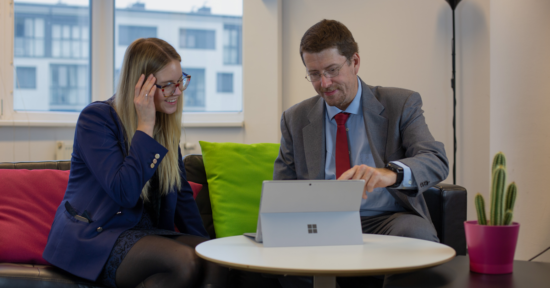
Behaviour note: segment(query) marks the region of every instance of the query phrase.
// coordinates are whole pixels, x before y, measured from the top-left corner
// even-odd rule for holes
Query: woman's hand
[[[156,79],[151,73],[145,81],[145,75],[142,74],[139,79],[135,87],[135,92],[134,103],[138,119],[138,124],[137,129],[153,137],[153,131],[155,123],[155,118],[156,112],[154,100],[154,96],[156,91],[156,87],[155,85]]]

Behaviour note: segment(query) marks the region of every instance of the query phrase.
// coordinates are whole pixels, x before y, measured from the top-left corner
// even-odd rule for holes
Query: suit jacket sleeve
[[[405,158],[401,159],[390,159],[391,161],[398,160],[409,167],[418,186],[418,190],[400,190],[412,196],[418,192],[422,193],[432,186],[446,179],[448,172],[448,163],[443,144],[435,140],[431,134],[425,121],[422,108],[422,101],[420,95],[415,92],[410,95],[406,100],[403,109],[399,131],[402,141],[402,146],[405,151]]]
[[[294,149],[292,137],[288,127],[286,111],[282,115],[280,124],[281,128],[281,140],[279,154],[275,162],[274,167],[274,171],[273,180],[293,180],[297,179],[297,174],[295,169],[294,156]]]
[[[186,179],[186,174],[180,149],[178,147],[179,166],[182,184],[181,190],[177,193],[177,201],[174,221],[180,232],[187,233],[208,238],[210,237],[203,225],[198,208],[194,199],[192,190],[190,185]]]
[[[158,153],[160,157],[156,160],[160,163],[168,150],[145,133],[138,131],[134,135],[127,155],[125,155],[118,136],[118,128],[110,112],[108,105],[99,103],[87,106],[80,114],[75,133],[75,145],[78,151],[77,157],[81,157],[89,170],[97,180],[102,189],[119,205],[126,208],[131,208],[137,205],[142,189],[147,181],[152,177],[158,166],[151,167],[152,161]]]

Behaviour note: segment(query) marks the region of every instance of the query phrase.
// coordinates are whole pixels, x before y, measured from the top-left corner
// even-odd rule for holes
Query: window
[[[187,74],[191,75],[191,81],[188,87],[184,92],[184,111],[204,111],[205,105],[205,92],[206,88],[205,81],[205,69],[189,68],[185,69],[181,69]]]
[[[121,70],[119,69],[115,69],[114,74],[114,85],[115,91],[118,87],[120,76],[120,74]]]
[[[119,25],[119,45],[126,46],[130,44],[135,40],[141,38],[146,38],[157,37],[157,28],[148,26],[137,26]]]
[[[16,0],[13,7],[14,11],[14,81],[13,108],[17,111],[29,110],[36,111],[80,111],[86,104],[90,103],[89,71],[90,67],[90,17],[89,0],[78,0],[72,1],[68,4],[31,3]]]
[[[242,37],[241,26],[235,25],[229,25],[225,24],[224,27],[224,56],[223,60],[225,65],[240,65],[242,62],[242,41]]]
[[[114,46],[114,73],[115,83],[118,84],[118,76],[127,47],[137,37],[149,37],[154,35],[136,35],[131,37],[127,36],[134,33],[123,27],[139,23],[136,29],[142,33],[149,27],[153,33],[173,46],[181,57],[181,66],[184,72],[189,73],[192,77],[188,88],[184,93],[184,112],[241,112],[243,107],[242,60],[242,0],[230,0],[201,2],[214,4],[200,7],[193,1],[178,1],[177,5],[167,6],[156,0],[125,1],[117,0],[115,2],[114,37],[117,41]],[[218,72],[232,74],[232,76],[218,76]],[[122,42],[123,37],[129,38]],[[221,93],[217,91],[226,91]]]
[[[88,91],[88,70],[86,65],[73,65],[51,64],[50,99],[50,110],[65,111],[70,111],[77,107],[80,111],[86,104],[90,102]]]
[[[89,57],[89,33],[87,25],[80,25],[77,23],[70,23],[75,21],[60,21],[58,20],[56,24],[51,24],[51,44],[52,42],[51,55],[54,58],[83,58],[85,59]]]
[[[217,76],[217,92],[220,93],[233,93],[233,74],[231,73],[218,73]]]
[[[12,20],[4,19],[10,29],[0,33],[7,45],[11,45],[13,53],[4,53],[0,60],[3,69],[12,69],[11,73],[4,74],[9,80],[4,87],[7,92],[1,97],[0,125],[70,126],[75,124],[79,112],[84,105],[81,101],[103,100],[109,98],[114,91],[113,81],[118,74],[127,45],[119,45],[119,27],[124,26],[154,28],[154,36],[160,37],[170,43],[182,57],[181,66],[187,71],[186,67],[198,69],[203,73],[195,73],[190,85],[198,84],[184,93],[189,95],[187,111],[216,113],[188,113],[184,121],[193,125],[217,125],[226,121],[232,125],[242,125],[243,114],[234,112],[242,112],[242,93],[243,89],[241,64],[223,67],[223,46],[224,25],[242,26],[243,0],[224,0],[222,4],[204,2],[202,8],[191,1],[182,1],[168,8],[162,1],[153,0],[127,1],[110,0],[106,1],[74,0],[13,0],[0,3],[1,11],[13,12]],[[180,48],[180,31],[182,29],[210,31],[210,49],[194,49]],[[232,95],[217,93],[217,70],[233,74],[233,91]],[[92,73],[90,64],[92,51],[102,57],[94,57],[98,71]],[[113,65],[113,72],[102,73],[103,67]],[[114,13],[114,22],[105,21],[105,16]],[[31,70],[18,68],[34,68],[34,82]],[[115,61],[111,63],[105,62],[112,57]],[[57,113],[57,111],[72,112],[76,113]],[[93,7],[99,13],[91,13]],[[92,31],[100,31],[92,37]],[[33,113],[19,113],[30,110]]]
[[[15,82],[16,80],[15,87],[17,89],[36,89],[36,68],[34,67],[16,67]]]
[[[179,48],[195,49],[215,49],[215,30],[183,29],[180,29],[180,43]]]
[[[43,57],[45,53],[45,36],[45,23],[44,18],[31,18],[25,15],[16,14],[14,26],[14,55],[17,57]]]

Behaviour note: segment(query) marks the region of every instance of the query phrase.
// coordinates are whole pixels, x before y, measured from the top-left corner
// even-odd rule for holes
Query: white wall
[[[282,86],[282,47],[283,43],[281,39],[282,35],[282,0],[244,0],[243,23],[243,78],[245,82],[243,87],[244,117],[244,143],[254,143],[265,142],[278,143],[280,139],[279,122],[282,112],[281,108]]]
[[[452,20],[451,9],[444,0],[340,0],[337,4],[328,0],[245,0],[243,23],[244,48],[243,55],[245,126],[241,128],[186,128],[181,141],[196,143],[200,140],[243,143],[278,142],[280,113],[285,109],[313,95],[314,91],[304,77],[305,71],[298,52],[300,38],[310,26],[324,18],[337,19],[349,27],[359,44],[362,65],[359,74],[368,84],[401,87],[419,91],[423,97],[425,114],[430,129],[435,138],[445,144],[448,157],[452,159],[452,91],[450,87]],[[463,0],[456,10],[457,48],[457,100],[458,171],[457,184],[468,188],[468,219],[475,219],[473,197],[478,191],[488,197],[490,182],[490,162],[495,152],[502,151],[508,156],[509,179],[517,181],[519,189],[515,219],[522,224],[516,258],[526,260],[550,245],[550,230],[547,225],[550,219],[550,210],[544,206],[550,199],[544,180],[550,172],[545,163],[550,157],[550,149],[544,149],[549,140],[550,114],[545,112],[550,105],[550,85],[546,84],[550,78],[550,37],[548,30],[550,18],[544,16],[550,7],[550,2],[539,0]],[[4,127],[0,128],[0,161],[27,161],[54,159],[55,140],[72,141],[73,128]],[[550,262],[550,252],[539,259]],[[248,27],[246,23],[263,23]],[[200,153],[199,148],[188,152]]]
[[[490,103],[490,1],[486,0],[466,1],[461,2],[456,11],[457,85],[457,136],[458,140],[457,163],[457,184],[467,187],[468,193],[468,219],[476,219],[475,207],[473,206],[475,194],[480,192],[485,195],[489,195],[490,185],[490,167],[492,159],[489,149],[490,139],[489,135],[490,127],[489,117]],[[452,143],[446,144],[448,158],[452,157]]]
[[[550,1],[534,0],[510,1],[491,1],[491,41],[490,58],[491,64],[490,123],[491,155],[501,150],[507,155],[508,181],[515,180],[518,186],[518,195],[515,212],[515,221],[520,223],[520,237],[515,258],[524,259],[532,257],[550,245],[550,210],[547,205],[550,201],[550,193],[546,182],[550,173],[550,166],[546,165],[550,157],[550,87],[549,83],[550,77],[550,16]],[[550,261],[550,251],[538,258],[542,261]]]

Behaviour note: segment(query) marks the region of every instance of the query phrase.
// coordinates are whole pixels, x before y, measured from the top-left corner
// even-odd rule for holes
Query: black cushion
[[[196,200],[203,223],[211,239],[215,239],[216,237],[212,215],[211,200],[210,202],[208,183],[202,156],[203,155],[191,154],[185,156],[183,160],[185,169],[186,170],[187,180],[193,182],[198,183],[203,185],[202,189],[201,189],[197,195]]]

